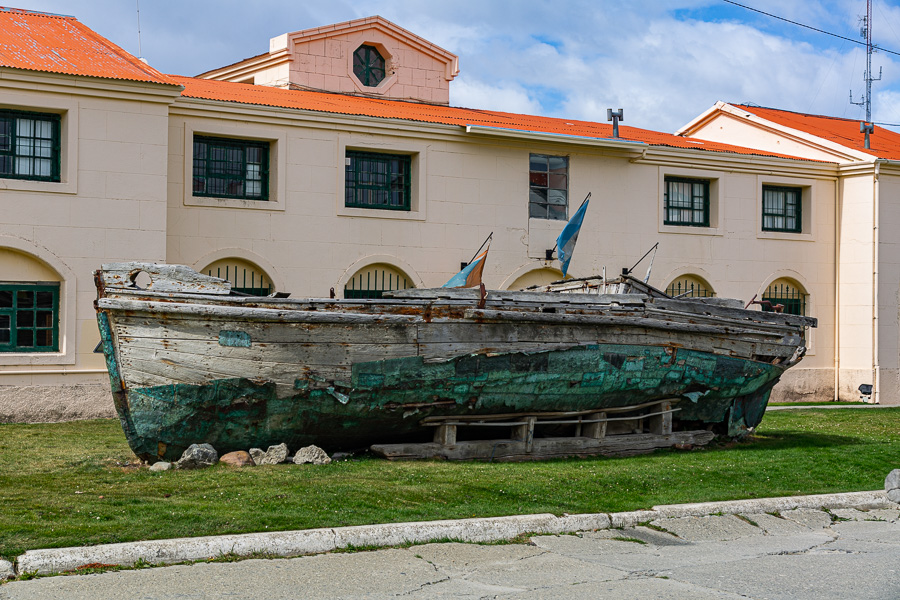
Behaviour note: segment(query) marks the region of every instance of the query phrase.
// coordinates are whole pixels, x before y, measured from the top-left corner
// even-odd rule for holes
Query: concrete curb
[[[560,517],[548,514],[356,526],[350,527],[159,540],[57,549],[31,550],[17,558],[17,575],[28,573],[48,574],[74,570],[80,566],[94,563],[129,566],[139,561],[154,564],[164,564],[203,560],[229,554],[248,556],[255,554],[286,556],[317,554],[350,547],[361,548],[381,547],[448,539],[472,542],[490,542],[508,540],[524,534],[556,534],[578,531],[633,526],[639,523],[669,517],[702,516],[718,513],[758,513],[791,510],[797,508],[863,508],[896,507],[882,491],[864,492],[659,506],[649,511],[568,515]]]

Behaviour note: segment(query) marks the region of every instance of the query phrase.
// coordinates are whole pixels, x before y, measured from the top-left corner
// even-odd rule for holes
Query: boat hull
[[[143,460],[176,460],[191,443],[211,443],[220,453],[285,442],[293,449],[315,443],[330,451],[357,448],[374,443],[415,438],[430,433],[419,424],[426,417],[545,411],[577,411],[629,406],[660,399],[675,399],[677,420],[729,424],[734,433],[757,424],[763,413],[758,410],[745,419],[743,410],[733,418],[735,398],[750,399],[759,395],[763,409],[769,392],[784,370],[781,366],[667,346],[641,346],[621,344],[596,344],[556,351],[463,356],[444,361],[428,363],[418,356],[352,364],[350,386],[311,387],[309,378],[299,370],[288,392],[275,382],[243,377],[214,378],[202,384],[175,383],[118,390],[117,408],[132,450]]]
[[[210,443],[221,453],[285,443],[293,450],[312,443],[331,451],[429,438],[434,430],[423,425],[424,418],[489,415],[581,412],[634,406],[664,400],[674,405],[673,422],[696,428],[713,425],[724,434],[739,435],[760,423],[770,391],[784,371],[803,356],[803,329],[815,320],[669,299],[625,294],[606,297],[492,291],[492,298],[416,290],[424,297],[373,301],[253,299],[191,292],[190,285],[163,279],[170,290],[150,293],[137,289],[108,290],[98,273],[98,321],[117,411],[132,450],[143,460],[176,460],[191,443]],[[108,286],[130,276],[127,265],[105,277]]]

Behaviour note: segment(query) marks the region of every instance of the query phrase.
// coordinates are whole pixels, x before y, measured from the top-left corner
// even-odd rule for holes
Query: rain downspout
[[[880,161],[876,160],[874,164],[873,183],[873,285],[872,347],[873,355],[873,390],[872,401],[875,405],[880,403],[880,391],[879,330],[878,312],[879,308],[879,261],[880,229],[879,225],[880,211],[879,185]]]
[[[839,176],[835,181],[835,189],[834,200],[835,204],[834,225],[834,291],[835,295],[834,310],[834,378],[833,400],[836,402],[840,400],[840,393],[839,389],[840,381],[839,375],[840,371],[840,251],[841,247],[840,236],[840,219],[842,199],[842,180]]]

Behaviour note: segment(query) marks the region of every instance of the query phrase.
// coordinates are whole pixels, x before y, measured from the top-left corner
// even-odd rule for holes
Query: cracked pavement
[[[312,598],[323,599],[511,599],[654,598],[702,600],[762,599],[874,599],[895,600],[900,597],[900,508],[872,510],[838,509],[830,511],[799,509],[775,513],[662,518],[638,526],[561,535],[536,536],[521,544],[485,545],[458,543],[436,543],[356,553],[333,553],[287,559],[249,560],[232,563],[207,563],[18,581],[0,586],[1,600],[61,599],[74,600],[140,599],[145,600],[201,600],[217,598],[266,599]]]

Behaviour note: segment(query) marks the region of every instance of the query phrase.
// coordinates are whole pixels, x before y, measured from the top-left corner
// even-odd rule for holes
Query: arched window
[[[375,299],[383,297],[385,291],[406,289],[416,287],[407,275],[393,266],[383,263],[376,263],[363,268],[356,272],[344,287],[344,298],[353,299],[366,298]]]
[[[353,72],[359,80],[364,86],[374,87],[378,86],[385,77],[386,70],[385,60],[376,47],[369,45],[362,45],[354,52],[353,59]]]
[[[762,310],[767,311],[771,311],[775,310],[775,306],[780,304],[784,307],[783,312],[788,314],[803,315],[807,314],[809,296],[805,289],[797,282],[788,278],[779,278],[770,284],[762,296]]]
[[[232,290],[241,293],[258,296],[266,296],[274,292],[274,286],[270,278],[262,269],[250,262],[239,258],[227,258],[216,260],[201,271],[208,275],[228,280],[232,285]]]
[[[523,274],[516,279],[507,289],[516,291],[525,289],[535,285],[546,285],[563,279],[562,273],[558,270],[547,268],[539,268]]]
[[[54,270],[29,255],[9,249],[0,248],[0,352],[24,353],[43,352],[58,352],[60,347],[60,301],[61,277]]]
[[[704,280],[697,276],[688,274],[677,277],[666,288],[666,294],[675,297],[691,298],[704,297],[714,297],[715,293],[709,284]]]

